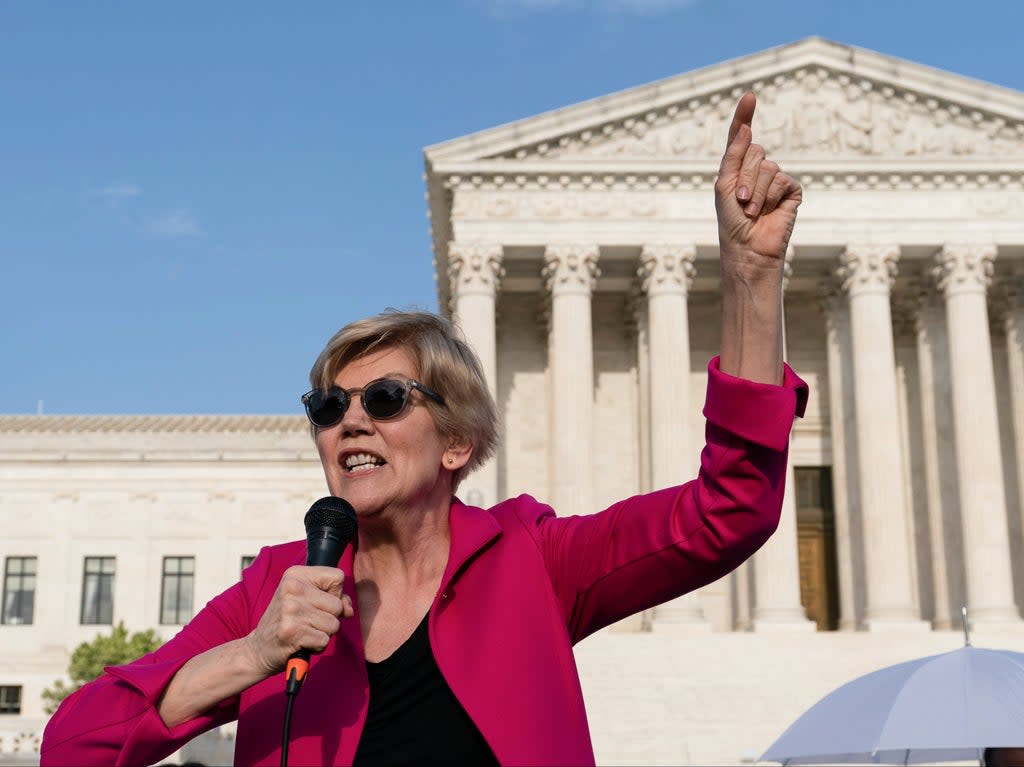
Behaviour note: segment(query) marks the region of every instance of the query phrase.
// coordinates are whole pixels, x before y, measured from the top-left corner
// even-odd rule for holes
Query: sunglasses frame
[[[328,424],[319,424],[313,419],[311,411],[311,400],[321,390],[315,389],[311,390],[302,395],[301,399],[309,422],[316,428],[330,428],[342,420],[351,404],[353,396],[358,394],[361,398],[364,392],[378,384],[386,382],[397,382],[403,385],[405,392],[405,398],[401,407],[395,414],[385,417],[376,417],[367,410],[364,403],[363,408],[369,418],[375,421],[383,421],[394,420],[407,411],[412,400],[411,394],[413,390],[417,390],[437,403],[442,406],[447,406],[442,396],[428,387],[415,380],[394,375],[389,375],[374,380],[361,387],[346,389],[336,386],[329,387],[323,394],[328,397],[333,393],[341,399],[344,403],[339,416],[336,420]]]

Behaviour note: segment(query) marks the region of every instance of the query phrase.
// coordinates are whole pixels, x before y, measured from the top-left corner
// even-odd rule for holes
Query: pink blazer
[[[704,585],[731,571],[761,546],[777,526],[782,502],[789,432],[795,415],[803,415],[808,388],[787,366],[782,387],[758,384],[721,374],[715,358],[709,365],[706,441],[698,478],[684,485],[626,499],[595,515],[562,518],[530,496],[519,496],[485,511],[453,499],[450,511],[451,545],[449,560],[429,616],[430,642],[443,676],[503,765],[593,765],[594,758],[572,645],[601,627]],[[238,583],[211,601],[179,634],[155,652],[129,665],[109,668],[103,676],[68,698],[48,723],[42,745],[41,765],[152,764],[211,727],[238,718],[235,763],[239,765],[279,765],[284,698],[282,676],[268,678],[196,719],[174,728],[165,727],[154,706],[178,669],[193,655],[249,633],[263,614],[286,567],[304,563],[304,540],[265,548]],[[367,714],[368,689],[359,619],[348,619],[325,651],[314,658],[293,715],[290,765],[348,765],[352,762]],[[342,570],[352,572],[352,547],[339,563]],[[344,587],[355,603],[354,582],[350,577]]]

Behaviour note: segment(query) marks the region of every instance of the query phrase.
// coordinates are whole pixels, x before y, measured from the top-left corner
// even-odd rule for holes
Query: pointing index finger
[[[729,129],[727,146],[731,145],[742,125],[751,126],[756,104],[756,97],[753,92],[748,91],[741,98],[737,104],[733,119]]]

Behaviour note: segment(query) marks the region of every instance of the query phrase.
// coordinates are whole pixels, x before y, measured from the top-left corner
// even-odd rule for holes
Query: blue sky
[[[0,4],[0,286],[0,413],[35,413],[40,399],[47,413],[296,413],[310,363],[327,337],[346,322],[391,306],[436,308],[422,171],[422,148],[431,144],[815,34],[1024,91],[1024,66],[1019,37],[1024,18],[1020,0],[961,2],[791,0],[761,4],[728,0],[436,0],[429,2],[118,2],[58,3],[8,1]]]

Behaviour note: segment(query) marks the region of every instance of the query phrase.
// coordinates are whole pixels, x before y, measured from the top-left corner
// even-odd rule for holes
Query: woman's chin
[[[386,510],[389,504],[387,499],[381,497],[379,493],[360,492],[364,489],[357,486],[347,485],[341,488],[344,497],[355,509],[357,516],[360,520],[378,517]]]
[[[373,478],[368,471],[366,474],[344,475],[346,476],[329,478],[328,487],[331,494],[345,499],[353,505],[358,513],[362,511],[362,506],[380,505],[379,492],[373,486]]]

